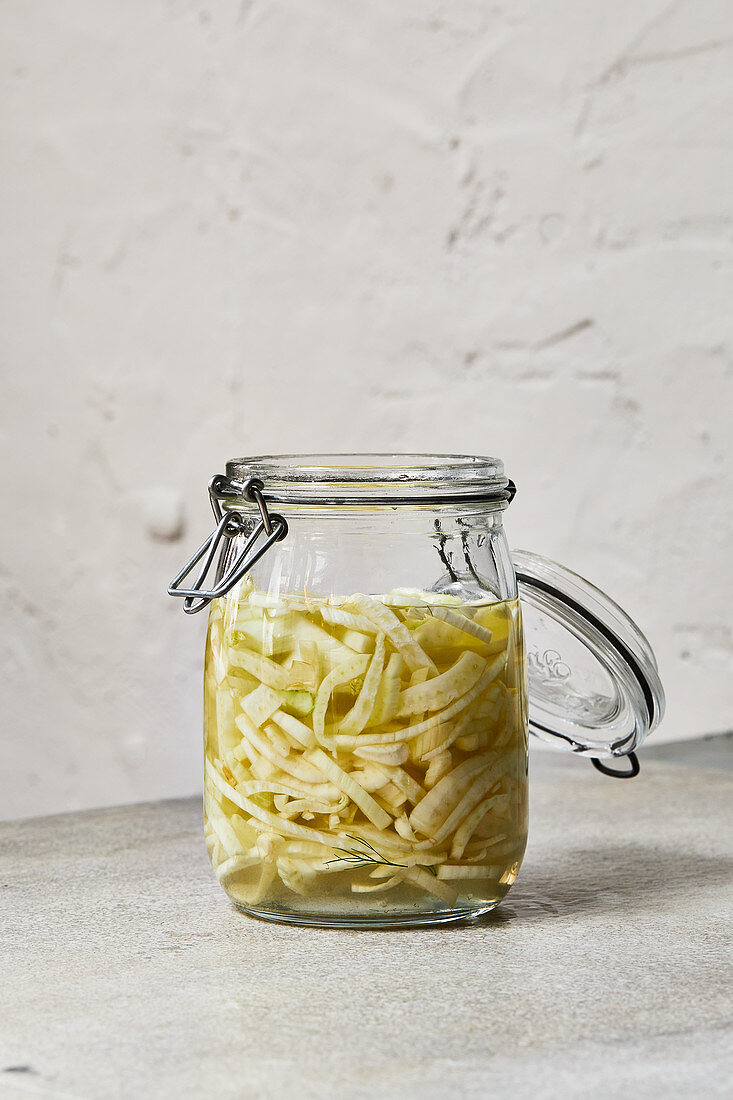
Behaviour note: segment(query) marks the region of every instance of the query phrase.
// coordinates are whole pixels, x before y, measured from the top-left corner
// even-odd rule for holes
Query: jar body
[[[474,506],[467,508],[297,508],[285,513],[290,530],[245,579],[211,605],[205,664],[205,833],[214,871],[233,903],[253,916],[305,924],[386,927],[437,923],[479,916],[497,905],[517,876],[527,836],[527,728],[526,667],[516,584],[498,507]],[[237,554],[237,539],[232,539],[228,554]]]

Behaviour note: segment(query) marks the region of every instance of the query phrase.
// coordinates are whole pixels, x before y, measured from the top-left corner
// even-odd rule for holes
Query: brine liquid
[[[485,911],[497,903],[515,879],[524,851],[527,826],[527,756],[524,674],[519,601],[466,603],[453,596],[399,590],[382,596],[270,596],[246,586],[243,592],[211,603],[205,672],[205,831],[211,860],[220,882],[235,905],[265,917],[325,924],[377,924],[422,923]]]

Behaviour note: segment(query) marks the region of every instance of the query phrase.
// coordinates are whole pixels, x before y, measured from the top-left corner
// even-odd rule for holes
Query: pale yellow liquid
[[[205,825],[208,849],[220,882],[235,905],[255,915],[304,923],[356,925],[427,923],[483,913],[497,905],[517,876],[527,835],[527,770],[526,701],[519,601],[446,605],[447,622],[432,615],[430,594],[420,606],[388,606],[389,624],[398,621],[402,628],[389,633],[373,622],[371,632],[324,619],[326,601],[301,596],[285,597],[273,607],[259,593],[215,601],[211,610],[205,669]],[[350,737],[338,733],[360,698],[371,661],[379,660],[383,683],[393,654],[402,657],[397,692],[404,713],[410,699],[428,700],[427,710],[397,714],[379,722],[380,695],[365,727]],[[331,692],[320,725],[311,707],[326,676],[353,653],[364,670]],[[243,713],[262,682],[286,686],[277,712],[253,727]],[[323,753],[367,792],[380,826],[321,769]],[[465,653],[469,688],[456,696],[430,694]],[[416,655],[400,646],[406,636],[414,640],[431,667],[409,668]],[[346,597],[335,602],[336,611],[364,620],[363,610]],[[395,753],[400,764],[363,759],[375,748]],[[277,723],[289,712],[307,746]],[[478,636],[461,628],[455,616],[475,625]],[[419,806],[435,790],[432,814]],[[452,773],[468,777],[452,786],[444,777]],[[374,653],[379,635],[384,652]],[[362,713],[370,700],[361,698]]]

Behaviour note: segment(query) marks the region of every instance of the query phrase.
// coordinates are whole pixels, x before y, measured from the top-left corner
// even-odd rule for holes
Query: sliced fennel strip
[[[384,829],[391,825],[392,818],[378,804],[349,774],[339,767],[333,759],[320,749],[314,749],[306,754],[307,759],[319,767],[325,776],[345,793],[362,811],[369,820],[380,829]]]
[[[466,706],[473,702],[500,673],[505,663],[505,656],[504,653],[491,662],[472,689],[448,707],[422,722],[407,726],[385,734],[376,734],[366,731],[358,738],[351,736],[336,735],[333,739],[335,746],[340,749],[352,749],[361,744],[386,744],[414,739],[418,735],[431,730],[461,713]]]
[[[219,773],[207,760],[205,768],[206,774],[224,797],[238,806],[251,817],[255,818],[270,828],[276,833],[282,833],[291,836],[320,843],[329,848],[333,846],[334,836],[306,826],[302,826],[284,819],[278,815],[270,812],[248,798],[239,794]]]
[[[370,655],[355,655],[343,662],[324,677],[317,692],[316,701],[312,715],[313,729],[317,741],[323,743],[325,731],[325,715],[332,693],[336,687],[347,683],[366,672],[371,660]]]
[[[429,608],[429,613],[461,631],[487,644],[492,641],[492,632],[464,615],[459,614],[444,606],[436,605]]]
[[[384,635],[379,634],[377,638],[376,647],[367,671],[360,691],[355,703],[340,725],[339,729],[341,733],[358,734],[362,732],[368,721],[375,704],[378,690],[384,666],[385,650],[385,642]]]
[[[465,795],[472,787],[477,776],[484,772],[492,763],[494,758],[489,754],[465,760],[442,778],[436,784],[415,807],[410,815],[409,822],[413,829],[429,837],[435,838],[437,832],[461,802]]]
[[[349,600],[359,611],[385,633],[394,647],[401,655],[410,670],[426,667],[433,673],[437,673],[437,668],[432,660],[423,650],[408,629],[388,607],[376,600],[363,594],[357,594]]]
[[[445,709],[457,699],[462,697],[473,688],[486,668],[486,662],[477,654],[469,650],[461,654],[452,667],[442,674],[407,688],[400,694],[397,716],[401,717],[427,711],[432,712]]]

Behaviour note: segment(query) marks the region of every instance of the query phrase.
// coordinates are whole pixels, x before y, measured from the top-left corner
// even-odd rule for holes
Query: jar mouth
[[[343,504],[459,503],[463,501],[510,501],[515,490],[505,475],[502,461],[494,457],[448,454],[366,453],[362,454],[294,454],[253,456],[230,460],[226,465],[226,476],[235,486],[256,477],[262,483],[266,499],[274,503]]]

